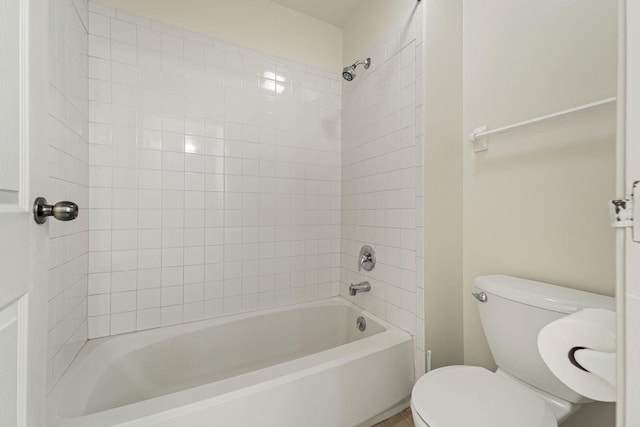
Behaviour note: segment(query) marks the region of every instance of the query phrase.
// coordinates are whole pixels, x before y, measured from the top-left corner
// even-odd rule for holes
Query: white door
[[[640,426],[640,346],[640,243],[636,242],[640,237],[640,206],[640,185],[635,190],[636,213],[634,215],[634,223],[638,225],[634,234],[630,228],[625,231],[625,289],[626,295],[621,295],[625,300],[625,365],[624,369],[625,383],[623,397],[624,419],[621,425],[627,427]],[[626,9],[626,118],[626,152],[625,183],[627,192],[631,192],[634,182],[640,180],[640,28],[638,24],[640,20],[640,0],[627,0]]]
[[[46,196],[48,147],[46,130],[47,116],[47,0],[0,0],[0,427],[42,425],[41,417],[43,404],[46,355],[46,314],[48,226],[35,224],[31,210],[34,197],[41,195]]]

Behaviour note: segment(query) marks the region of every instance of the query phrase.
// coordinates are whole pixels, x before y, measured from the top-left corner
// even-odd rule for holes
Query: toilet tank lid
[[[551,284],[504,275],[487,275],[476,277],[475,282],[476,288],[487,293],[525,304],[562,313],[572,313],[585,308],[601,308],[615,311],[615,298]]]

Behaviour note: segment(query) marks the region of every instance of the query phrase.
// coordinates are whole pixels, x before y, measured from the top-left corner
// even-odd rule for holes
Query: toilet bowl
[[[495,373],[480,367],[462,366],[452,366],[434,370],[420,378],[415,385],[412,394],[411,405],[415,427],[422,427],[557,427],[558,424],[550,405],[542,398],[527,391],[521,386]]]
[[[537,334],[546,324],[584,308],[598,308],[615,309],[615,302],[613,298],[539,282],[501,275],[477,277],[474,294],[477,300],[480,316],[490,349],[498,367],[495,373],[484,368],[469,366],[450,366],[433,370],[421,377],[413,387],[411,405],[415,426],[423,427],[556,427],[589,400],[568,388],[553,375],[542,360],[537,349]]]

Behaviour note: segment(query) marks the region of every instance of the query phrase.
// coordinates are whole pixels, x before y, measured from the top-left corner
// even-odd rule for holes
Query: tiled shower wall
[[[337,295],[339,291],[340,260],[341,122],[341,77],[248,50],[90,2],[89,25],[90,151],[90,235],[88,312],[90,338],[116,334]]]
[[[424,332],[423,251],[423,172],[423,131],[422,127],[423,105],[423,5],[419,4],[410,21],[385,36],[365,55],[372,58],[372,67],[367,71],[360,69],[356,79],[345,84],[343,97],[342,190],[341,295],[391,323],[411,333],[415,337],[416,351],[416,377],[425,372]],[[357,257],[363,244],[371,245],[376,252],[377,264],[371,272],[357,271]],[[368,279],[372,287],[371,293],[361,293],[354,297],[349,296],[348,285]]]
[[[46,195],[50,204],[64,199],[74,201],[81,207],[79,217],[73,222],[47,221],[50,232],[48,314],[48,359],[47,388],[51,387],[60,377],[87,339],[87,296],[88,232],[89,174],[87,56],[87,4],[85,0],[49,0],[50,17],[49,28],[49,113],[48,129],[51,136],[49,143],[49,190]]]

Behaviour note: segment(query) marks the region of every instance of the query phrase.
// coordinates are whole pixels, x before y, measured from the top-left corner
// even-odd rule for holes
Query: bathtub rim
[[[82,426],[93,420],[114,415],[116,419],[128,414],[132,415],[118,422],[125,426],[131,420],[145,419],[150,421],[164,413],[172,413],[197,409],[197,407],[240,397],[244,394],[253,392],[339,365],[414,339],[409,333],[387,322],[340,296],[336,296],[315,301],[234,314],[208,319],[99,338],[87,341],[60,379],[47,396],[47,419],[54,426]],[[382,326],[384,330],[376,334],[315,353],[219,381],[202,385],[95,413],[77,416],[64,416],[60,414],[60,408],[64,393],[78,370],[82,368],[86,359],[100,357],[96,350],[107,347],[125,348],[118,356],[121,357],[148,345],[181,335],[240,320],[275,313],[313,307],[334,306],[336,305],[346,306]],[[235,382],[241,383],[247,381],[246,387],[239,387],[226,392],[210,395],[216,387]],[[108,360],[102,362],[107,364],[116,359],[109,351],[103,358]],[[142,342],[133,343],[133,339],[142,335]],[[84,385],[95,386],[95,381],[87,381]],[[149,411],[152,406],[156,406],[157,411]],[[279,371],[283,371],[283,375],[273,375]],[[169,406],[160,406],[163,402]],[[137,414],[142,418],[134,418]]]

